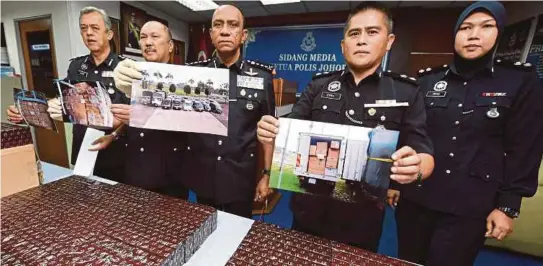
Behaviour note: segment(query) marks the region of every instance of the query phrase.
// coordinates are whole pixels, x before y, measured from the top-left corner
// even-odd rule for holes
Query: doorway
[[[34,90],[42,92],[46,94],[48,98],[52,98],[56,97],[58,93],[52,81],[59,77],[56,69],[55,52],[55,48],[53,39],[51,17],[19,21],[18,25],[23,53],[28,90]],[[55,121],[57,127],[58,133],[50,130],[39,128],[34,128],[37,153],[42,161],[65,167],[69,166],[64,125],[63,122]]]

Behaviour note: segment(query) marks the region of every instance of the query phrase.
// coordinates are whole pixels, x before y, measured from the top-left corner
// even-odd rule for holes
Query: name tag
[[[482,96],[485,97],[505,97],[506,95],[506,93],[494,92],[486,92],[482,93]]]
[[[342,95],[343,94],[338,93],[322,92],[321,97],[323,98],[335,100],[340,100]]]
[[[102,77],[113,77],[113,72],[111,71],[103,71],[102,73]]]
[[[364,107],[367,108],[379,108],[396,107],[405,107],[409,106],[409,103],[407,102],[400,102],[396,103],[382,103],[368,104],[364,104]]]
[[[240,87],[250,88],[251,89],[264,90],[264,79],[260,77],[254,77],[237,75],[237,86]]]
[[[446,91],[428,91],[426,95],[426,97],[445,97],[447,93]]]

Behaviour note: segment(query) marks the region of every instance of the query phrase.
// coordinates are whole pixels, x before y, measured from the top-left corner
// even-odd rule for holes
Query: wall
[[[538,15],[543,14],[543,2],[539,1],[530,1],[528,2],[524,1],[512,2],[513,1],[505,3],[506,8],[508,17],[507,24],[513,24],[519,21],[529,18],[534,17]]]
[[[72,56],[72,50],[69,32],[70,28],[67,22],[69,21],[67,9],[67,2],[61,1],[42,2],[40,1],[19,1],[15,2],[9,1],[1,1],[1,20],[4,24],[9,61],[17,74],[21,74],[24,78],[24,63],[20,57],[22,53],[17,40],[18,28],[17,30],[15,21],[30,18],[50,15],[51,16],[57,66],[57,71],[61,76],[66,72],[69,65],[69,60]]]

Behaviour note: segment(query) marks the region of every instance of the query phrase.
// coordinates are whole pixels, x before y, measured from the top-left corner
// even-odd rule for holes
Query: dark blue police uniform
[[[198,202],[214,206],[227,212],[246,217],[251,217],[252,207],[257,178],[257,140],[256,131],[258,121],[265,115],[275,115],[275,101],[273,88],[272,75],[273,68],[268,65],[249,60],[240,59],[229,67],[229,85],[228,136],[224,136],[205,134],[188,134],[186,148],[185,146],[186,159],[183,164],[184,171],[183,180],[185,186],[197,193]],[[193,66],[220,68],[227,68],[217,57],[208,60],[189,64]],[[253,85],[241,81],[242,76],[247,78]]]
[[[124,58],[112,52],[110,52],[107,58],[101,64],[96,65],[92,56],[88,55],[72,58],[67,73],[66,80],[81,81],[98,81],[102,82],[107,90],[113,104],[126,104],[130,101],[125,95],[115,87],[113,76],[113,71],[117,64],[124,59]],[[125,148],[126,140],[122,137],[112,142],[106,149],[99,151],[94,170],[94,175],[108,179],[122,182],[124,177],[125,155]],[[87,127],[73,124],[73,137],[72,146],[71,163],[75,165],[76,161]],[[114,130],[107,130],[105,134],[109,134]]]
[[[356,86],[353,76],[349,70],[316,74],[307,88],[293,108],[290,118],[373,128],[382,125],[387,129],[400,131],[399,147],[407,145],[419,153],[425,153],[432,154],[432,145],[427,134],[425,122],[426,118],[422,97],[417,88],[416,79],[388,71],[384,72],[379,68],[376,72],[361,81]],[[291,204],[291,208],[294,214],[293,229],[324,237],[330,239],[353,245],[376,252],[379,243],[384,215],[384,201],[364,200],[359,200],[355,203],[344,202],[327,197],[314,196],[303,194],[293,194]],[[392,105],[380,107],[366,107],[365,104],[374,104],[381,101],[403,103],[407,106]],[[326,188],[314,188],[321,190]]]
[[[533,68],[528,64],[503,62],[492,61],[469,78],[459,73],[454,65],[420,70],[420,87],[426,105],[428,130],[435,147],[435,167],[432,175],[418,188],[412,185],[402,186],[400,201],[397,208],[396,217],[398,221],[399,251],[400,258],[430,265],[471,265],[485,240],[486,220],[491,211],[497,208],[516,211],[520,210],[522,197],[533,196],[537,187],[537,175],[542,156],[543,134],[543,88],[537,79]]]

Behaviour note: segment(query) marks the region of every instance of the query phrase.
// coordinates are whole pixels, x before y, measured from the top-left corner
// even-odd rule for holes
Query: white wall
[[[69,65],[69,60],[72,56],[72,51],[70,43],[70,35],[68,34],[70,30],[68,23],[67,2],[63,1],[53,1],[49,2],[35,1],[1,1],[1,20],[4,24],[5,34],[9,60],[11,65],[17,74],[24,74],[24,62],[20,60],[20,55],[22,51],[17,40],[17,31],[15,21],[27,19],[42,16],[51,16],[52,23],[53,37],[55,48],[57,71],[60,76],[64,76]],[[21,76],[26,80],[25,76]]]

